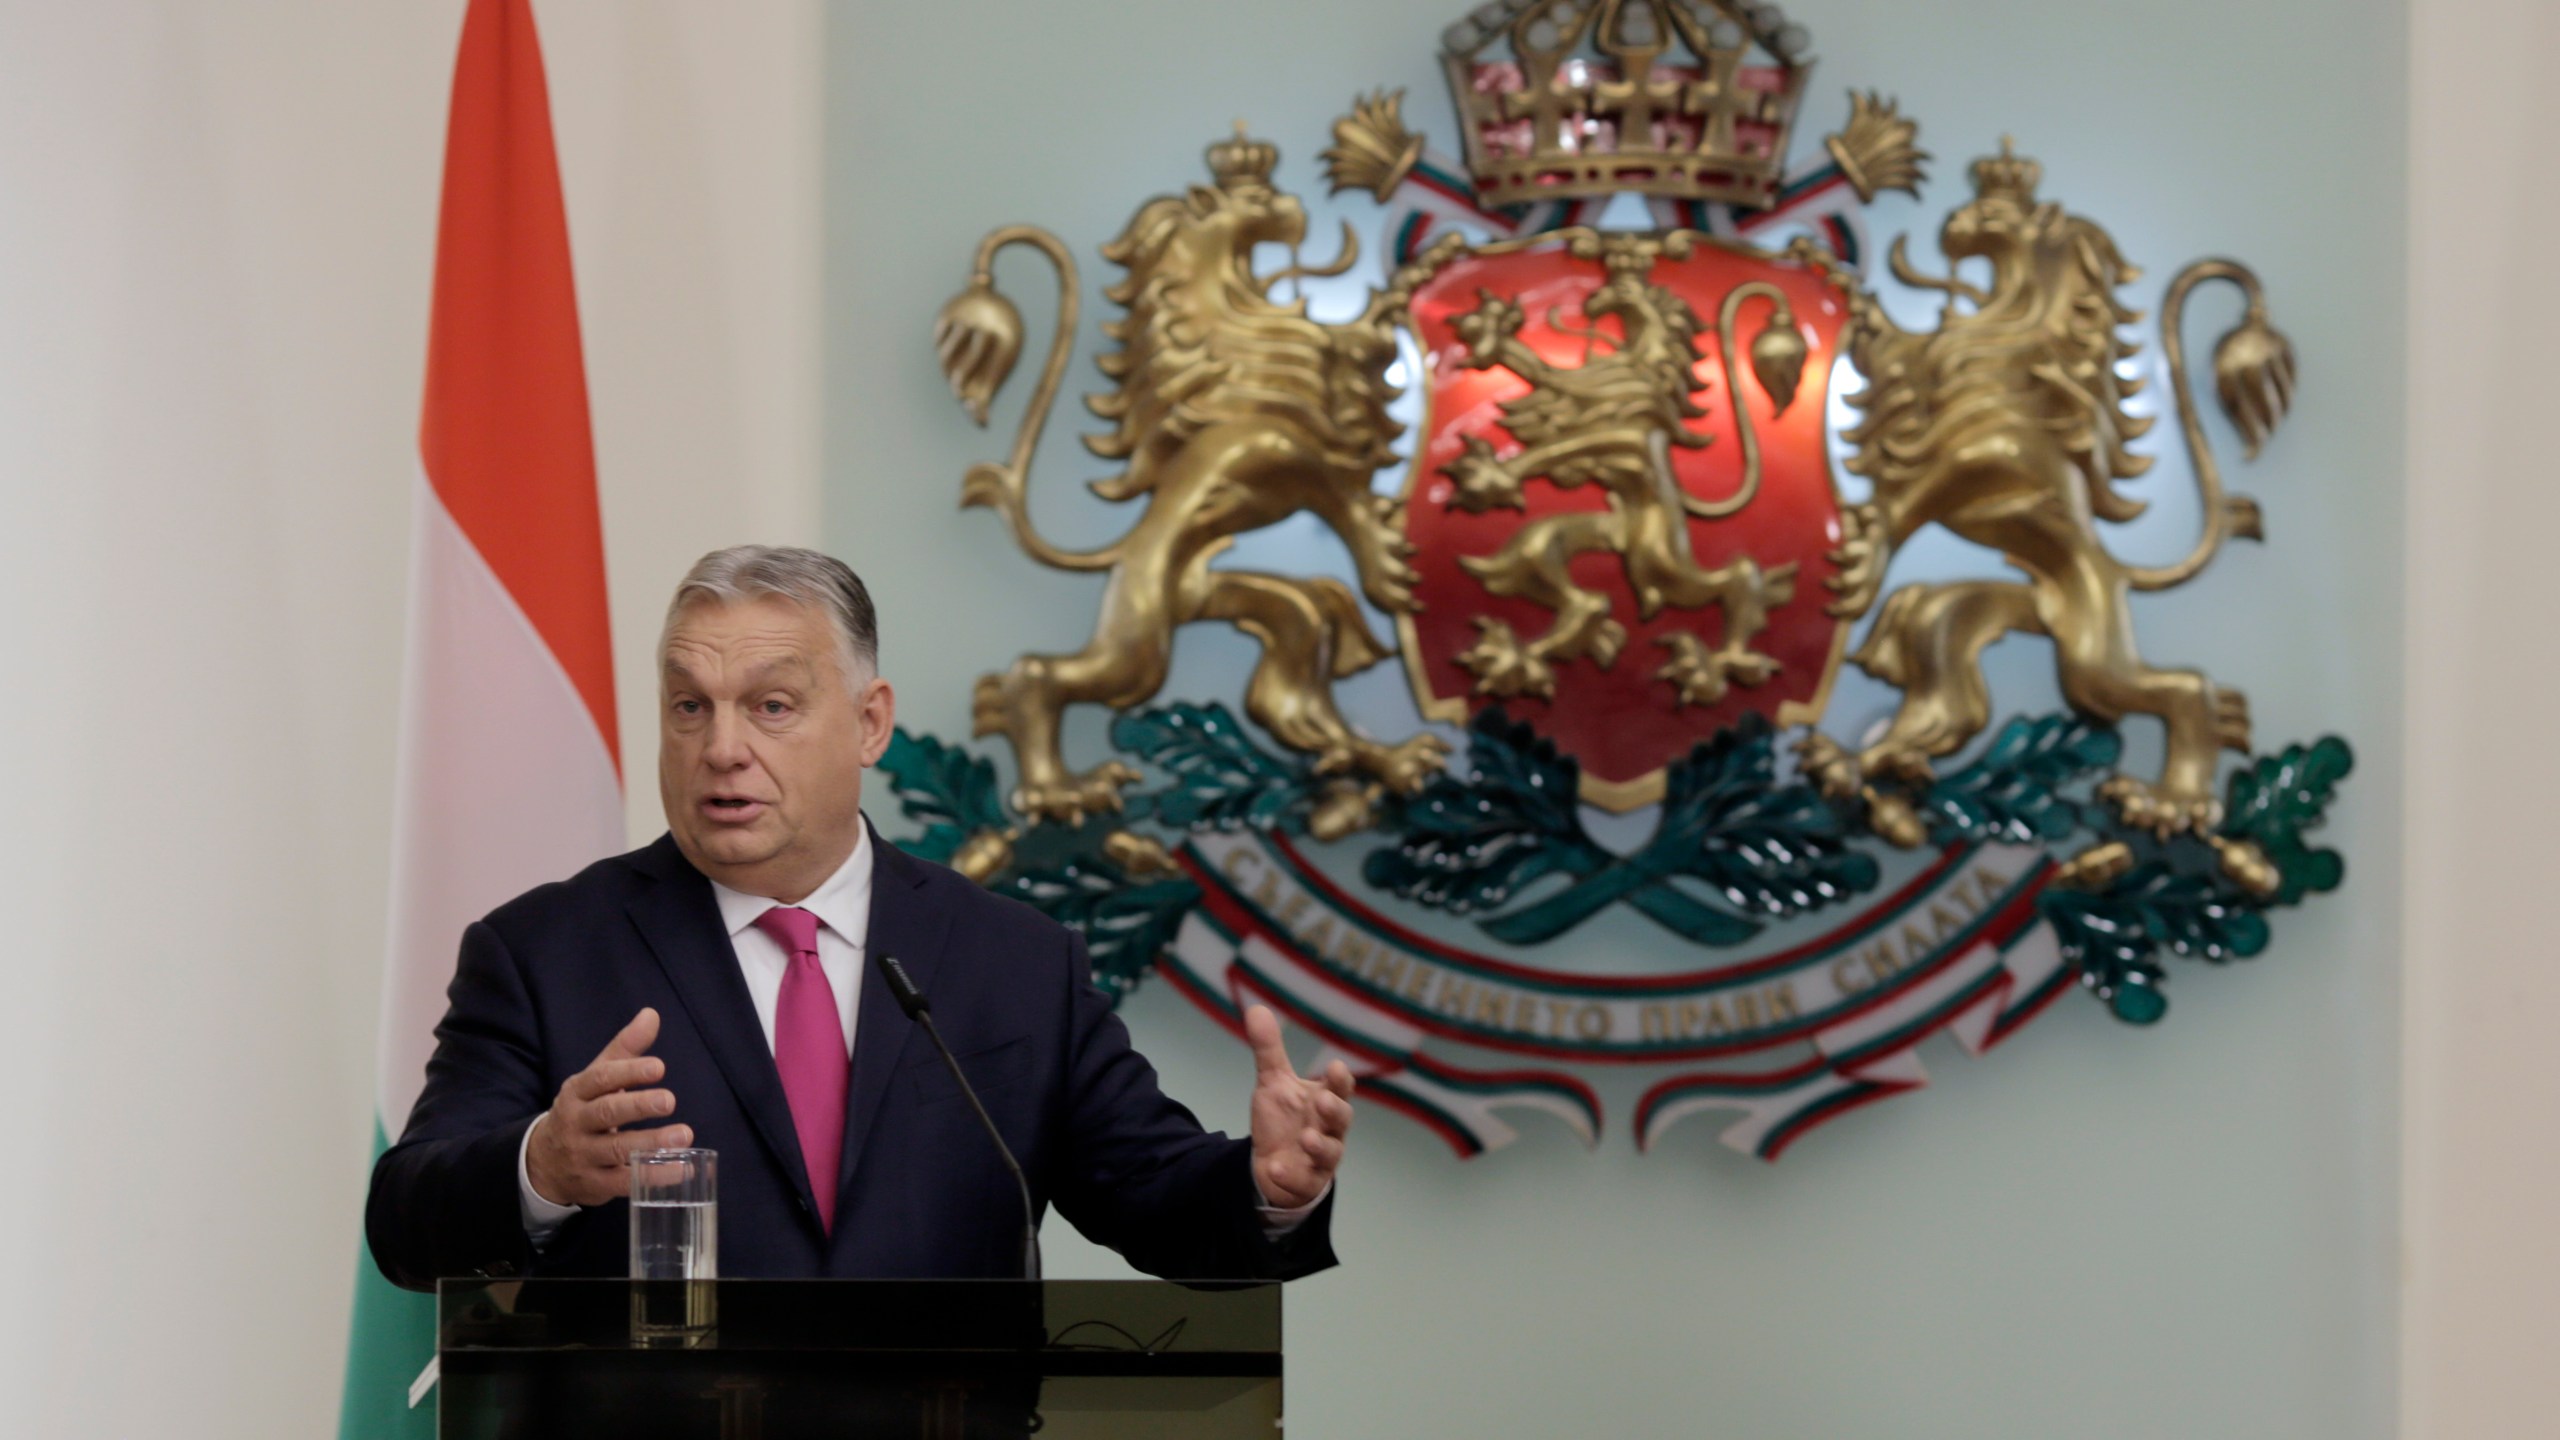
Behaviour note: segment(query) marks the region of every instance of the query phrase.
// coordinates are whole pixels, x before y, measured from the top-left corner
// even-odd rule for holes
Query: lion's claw
[[[1539,698],[1553,698],[1556,680],[1551,664],[1522,644],[1508,623],[1482,615],[1475,620],[1481,636],[1477,642],[1457,657],[1460,666],[1477,677],[1476,692],[1482,694],[1505,698],[1527,695]]]
[[[2099,787],[2098,795],[2128,828],[2146,831],[2163,840],[2184,832],[2208,837],[2223,818],[2223,807],[2219,799],[2209,793],[2191,794],[2175,792],[2136,777],[2119,775]]]
[[[1122,789],[1141,780],[1140,772],[1120,761],[1112,760],[1056,783],[1019,785],[1009,797],[1014,811],[1028,819],[1079,826],[1088,815],[1119,813],[1123,809]]]
[[[1424,731],[1392,746],[1382,746],[1368,768],[1389,791],[1401,795],[1417,794],[1430,780],[1445,770],[1450,751],[1448,744],[1437,735]]]
[[[1656,641],[1674,653],[1656,672],[1655,678],[1672,684],[1675,706],[1710,705],[1724,699],[1733,683],[1756,688],[1778,673],[1781,664],[1765,654],[1738,647],[1710,650],[1695,634],[1677,631]]]

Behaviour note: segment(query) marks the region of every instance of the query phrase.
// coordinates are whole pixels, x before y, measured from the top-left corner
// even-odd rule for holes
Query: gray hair
[[[674,592],[660,639],[661,656],[676,622],[687,608],[704,601],[733,603],[779,597],[823,611],[839,641],[840,656],[848,683],[859,684],[877,674],[877,631],[874,605],[859,575],[841,561],[817,551],[794,547],[742,545],[709,552],[694,564]]]

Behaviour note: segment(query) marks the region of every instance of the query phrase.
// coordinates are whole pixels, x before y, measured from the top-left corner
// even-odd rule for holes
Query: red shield
[[[1620,277],[1659,288],[1633,323],[1599,294],[1612,280],[1597,237],[1567,233],[1481,247],[1446,264],[1414,292],[1409,314],[1424,353],[1425,427],[1405,497],[1404,526],[1416,549],[1418,611],[1399,623],[1409,671],[1425,714],[1459,723],[1492,704],[1531,724],[1580,763],[1585,799],[1617,811],[1656,802],[1665,765],[1750,711],[1785,727],[1818,718],[1846,639],[1846,625],[1825,613],[1842,526],[1826,454],[1826,387],[1844,308],[1810,268],[1694,235],[1639,263],[1618,248]],[[1685,369],[1691,410],[1656,447],[1681,490],[1719,518],[1670,513],[1668,497],[1622,475],[1613,485],[1574,456],[1576,414],[1615,415],[1589,432],[1633,433],[1627,401],[1638,355],[1660,348],[1662,314],[1673,312],[1698,360],[1656,368],[1674,392]],[[1756,655],[1712,699],[1663,675],[1671,657],[1728,646],[1731,603],[1666,600],[1658,583],[1647,615],[1634,575],[1660,576],[1679,543],[1682,528],[1694,570],[1732,575],[1746,556],[1763,575],[1764,625],[1741,642]],[[1489,633],[1529,641],[1558,633],[1554,579],[1606,600],[1623,642],[1556,654],[1540,686],[1492,676],[1482,648]],[[1460,480],[1469,457],[1507,467],[1517,489],[1492,502]],[[1486,316],[1509,304],[1519,312],[1501,329],[1524,347],[1506,364],[1486,347]],[[1735,404],[1747,407],[1760,453],[1758,484],[1743,504],[1746,449]],[[1786,370],[1755,351],[1801,352],[1801,380],[1781,409]],[[1730,316],[1738,355],[1727,371],[1718,320]],[[1771,329],[1792,329],[1802,345],[1754,341]],[[1602,516],[1529,530],[1545,516]],[[1663,290],[1687,305],[1685,318],[1659,300]],[[1588,395],[1617,398],[1616,409],[1585,403]],[[1767,286],[1787,297],[1783,317]],[[1582,537],[1559,546],[1562,526]]]

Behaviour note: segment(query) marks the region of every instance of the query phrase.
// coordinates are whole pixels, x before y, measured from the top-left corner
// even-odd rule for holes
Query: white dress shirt
[[[874,851],[865,824],[852,853],[832,876],[796,906],[817,916],[819,961],[835,1000],[849,1055],[854,1044],[873,888]],[[774,1043],[779,990],[791,957],[776,940],[753,923],[781,902],[735,890],[713,881],[712,890],[769,1049]],[[534,1190],[525,1160],[534,1126],[529,1124],[520,1143],[518,1168],[520,1211],[527,1235],[540,1249],[581,1206],[554,1204]],[[1323,1200],[1298,1208],[1260,1207],[1266,1232],[1276,1238],[1296,1228]]]
[[[854,1044],[872,896],[873,850],[866,828],[846,862],[820,887],[796,906],[817,916],[817,957],[833,995],[848,1055]],[[740,892],[714,881],[712,888],[769,1049],[774,1045],[779,991],[791,958],[779,941],[755,925],[755,921],[780,902]]]

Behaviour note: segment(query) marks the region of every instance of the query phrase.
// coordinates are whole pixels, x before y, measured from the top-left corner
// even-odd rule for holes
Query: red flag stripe
[[[589,412],[566,223],[538,37],[527,0],[471,0],[464,22],[452,98],[421,433],[423,467],[450,514],[520,607],[580,694],[617,769],[619,758],[604,560]]]

